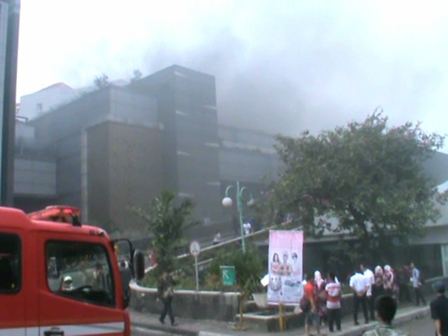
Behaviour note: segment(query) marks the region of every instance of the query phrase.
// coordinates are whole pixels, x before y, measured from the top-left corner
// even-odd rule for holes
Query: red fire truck
[[[125,283],[122,279],[129,279],[129,273],[134,274],[136,278],[141,278],[144,273],[143,254],[133,250],[132,245],[128,240],[112,241],[102,228],[80,224],[80,209],[63,206],[53,206],[28,215],[17,209],[0,207],[0,336],[25,336],[130,335],[130,317],[125,309],[129,301],[128,290],[129,283]],[[119,260],[121,265],[128,265],[129,269],[119,268]]]

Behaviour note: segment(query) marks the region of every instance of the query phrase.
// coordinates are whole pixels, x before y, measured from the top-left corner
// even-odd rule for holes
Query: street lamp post
[[[240,187],[240,183],[236,181],[236,187],[233,185],[228,185],[225,191],[225,196],[222,201],[222,205],[225,207],[231,207],[233,204],[233,200],[229,196],[229,192],[231,188],[236,188],[236,193],[237,209],[239,214],[239,218],[241,235],[242,245],[242,250],[244,254],[246,252],[245,235],[243,226],[244,222],[244,206],[242,197],[245,190],[247,190],[247,187]],[[251,205],[255,202],[254,201],[251,196],[251,200],[247,203]]]

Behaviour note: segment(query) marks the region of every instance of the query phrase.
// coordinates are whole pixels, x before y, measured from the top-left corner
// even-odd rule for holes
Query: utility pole
[[[3,106],[0,106],[1,117],[0,132],[1,138],[0,193],[0,205],[12,206],[14,195],[14,170],[15,136],[16,100],[17,67],[19,35],[20,7],[20,0],[1,0],[0,5],[2,10],[7,9],[6,16],[7,23],[0,22],[1,26],[6,28],[6,35],[0,36],[0,40],[5,39],[7,43],[3,44],[6,48],[4,52],[5,58],[4,64],[0,64],[4,69],[4,77],[0,79],[3,83],[3,92],[0,92],[2,96]],[[5,17],[4,14],[0,13],[2,21]]]

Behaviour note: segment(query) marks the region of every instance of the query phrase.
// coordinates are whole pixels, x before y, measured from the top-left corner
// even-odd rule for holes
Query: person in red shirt
[[[327,300],[326,304],[328,317],[329,329],[330,332],[334,332],[333,331],[334,322],[338,331],[342,330],[341,329],[341,301],[340,303],[341,296],[341,285],[335,281],[335,275],[332,273],[328,273],[328,282],[325,287],[327,294]]]
[[[310,327],[314,325],[316,327],[317,335],[320,336],[321,334],[320,329],[320,325],[321,321],[317,312],[317,303],[315,295],[314,285],[314,281],[313,276],[309,275],[306,277],[307,282],[304,287],[304,294],[305,298],[309,300],[310,304],[310,308],[305,314],[305,332],[306,336],[310,336]]]

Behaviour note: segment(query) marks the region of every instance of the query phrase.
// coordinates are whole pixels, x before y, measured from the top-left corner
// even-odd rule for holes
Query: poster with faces
[[[302,283],[303,273],[303,231],[270,231],[269,240],[269,250],[268,267],[269,271],[268,298],[268,304],[298,305],[303,293],[303,287]]]

